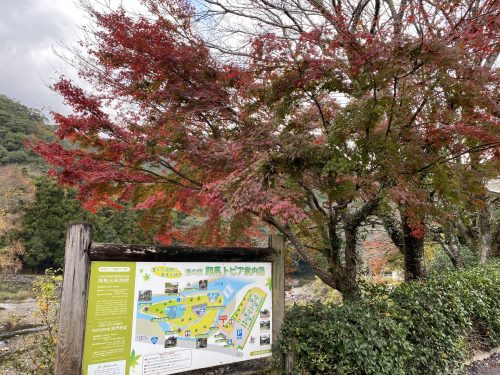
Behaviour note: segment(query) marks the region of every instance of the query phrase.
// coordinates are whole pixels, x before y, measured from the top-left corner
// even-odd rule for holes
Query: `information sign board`
[[[91,264],[84,345],[83,370],[84,375],[135,375],[172,374],[197,369],[270,356],[272,339],[272,262],[136,262],[92,261]]]

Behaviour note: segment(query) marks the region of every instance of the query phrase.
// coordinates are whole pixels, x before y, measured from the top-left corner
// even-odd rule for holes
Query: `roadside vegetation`
[[[495,261],[486,266],[479,266],[457,272],[449,272],[431,277],[427,281],[404,283],[394,287],[379,285],[363,287],[363,297],[359,301],[344,303],[315,303],[304,305],[295,305],[288,309],[279,348],[285,352],[294,352],[296,356],[295,374],[379,375],[388,374],[400,375],[441,374],[455,373],[475,351],[488,350],[500,346],[500,261]]]
[[[0,349],[0,373],[4,374],[25,375],[52,375],[54,372],[58,322],[60,293],[62,284],[62,276],[49,268],[43,276],[39,276],[32,285],[31,296],[35,299],[36,307],[30,323],[20,326],[15,317],[9,317],[0,330],[0,337],[12,339],[5,351]],[[24,330],[29,330],[32,334],[25,334]]]

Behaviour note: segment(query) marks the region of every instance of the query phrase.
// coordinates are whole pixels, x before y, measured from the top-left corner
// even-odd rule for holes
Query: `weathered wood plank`
[[[68,226],[66,239],[63,287],[60,311],[55,375],[81,374],[83,354],[87,301],[88,282],[90,266],[88,252],[91,242],[91,225],[86,223],[76,223]]]
[[[279,235],[274,235],[269,237],[269,246],[273,248],[275,252],[275,258],[272,263],[272,291],[273,295],[272,306],[272,338],[274,345],[278,345],[279,336],[285,313],[285,264],[285,241],[283,236]],[[278,354],[281,357],[277,359],[281,362],[281,368],[283,368],[283,355],[278,353]]]
[[[219,248],[174,246],[136,245],[124,245],[97,243],[93,243],[89,251],[90,261],[158,261],[181,262],[185,261],[194,262],[208,262],[212,261],[237,262],[243,262],[272,261],[275,257],[275,251],[271,248],[257,248],[223,247]]]

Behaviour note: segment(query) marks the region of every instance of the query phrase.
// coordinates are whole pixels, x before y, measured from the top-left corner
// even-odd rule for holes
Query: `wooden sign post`
[[[68,227],[65,252],[65,265],[60,315],[56,365],[56,375],[85,374],[92,372],[98,374],[125,374],[125,361],[128,367],[132,359],[110,362],[113,356],[101,351],[102,364],[84,366],[84,346],[86,351],[96,343],[86,341],[86,328],[93,326],[92,332],[113,328],[95,328],[95,311],[90,310],[96,298],[88,291],[92,287],[95,291],[96,275],[109,269],[125,272],[135,267],[136,262],[141,265],[137,272],[146,272],[142,269],[150,264],[157,281],[160,275],[169,281],[162,284],[162,300],[150,290],[132,290],[128,295],[123,294],[123,306],[108,306],[111,315],[121,311],[131,316],[134,309],[143,320],[146,331],[156,329],[155,323],[162,327],[171,327],[167,324],[176,321],[175,331],[166,331],[164,337],[144,337],[157,353],[142,358],[142,368],[134,368],[134,374],[146,374],[153,367],[175,362],[174,355],[184,356],[181,360],[192,365],[184,367],[172,365],[172,373],[195,374],[264,374],[273,372],[268,350],[254,350],[250,353],[260,359],[250,359],[243,349],[246,343],[257,339],[249,335],[256,330],[258,320],[262,331],[271,328],[269,334],[260,336],[260,345],[277,344],[282,321],[284,317],[284,239],[280,236],[270,236],[268,247],[239,248],[235,247],[205,248],[174,246],[93,244],[91,226],[85,223],[75,223]],[[251,272],[265,276],[265,268],[269,267],[272,303],[268,302],[271,311],[260,311],[266,299],[266,292],[256,287],[245,289],[232,278],[207,278],[205,270],[214,269],[220,275],[245,271],[245,276]],[[167,315],[169,304],[183,316],[196,319],[206,317],[216,318],[205,334],[191,335],[191,330],[179,328],[180,317]],[[182,294],[177,283],[170,282],[187,271],[188,275],[199,271],[201,276],[195,288],[183,286]],[[227,362],[221,361],[215,366],[206,367],[198,362],[201,354],[210,360],[206,363],[215,363],[213,358],[226,349],[239,357]],[[230,295],[244,299],[236,307],[236,299],[232,300],[234,313],[223,303]],[[207,348],[207,337],[218,337],[216,345],[212,340],[211,348]],[[191,354],[196,349],[209,351],[195,351],[198,359],[191,362]],[[233,287],[239,287],[246,294],[242,298]],[[105,274],[99,276],[102,283],[109,282]],[[184,347],[171,349],[176,346],[178,339],[182,341]],[[105,370],[109,363],[116,367],[111,370]],[[213,292],[214,285],[220,285],[218,292]],[[121,282],[127,279],[118,275],[117,280]],[[172,356],[167,360],[162,357],[165,353]],[[271,321],[261,318],[270,315]],[[163,308],[153,311],[159,304]],[[237,313],[238,308],[243,306],[241,313]],[[186,265],[196,267],[186,270]],[[185,313],[183,309],[189,309],[189,314]],[[167,338],[167,332],[174,332]],[[214,263],[222,266],[211,267]],[[135,337],[133,332],[128,339]],[[192,302],[195,297],[199,303]],[[247,284],[252,282],[249,276]],[[239,342],[233,343],[235,337]],[[143,283],[142,279],[134,278]]]

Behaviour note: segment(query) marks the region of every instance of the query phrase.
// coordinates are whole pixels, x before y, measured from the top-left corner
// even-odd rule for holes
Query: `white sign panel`
[[[185,262],[169,263],[136,262],[135,277],[131,350],[134,354],[134,362],[129,374],[154,375],[172,374],[185,371],[270,356],[272,340],[272,306],[271,263],[189,263]]]

